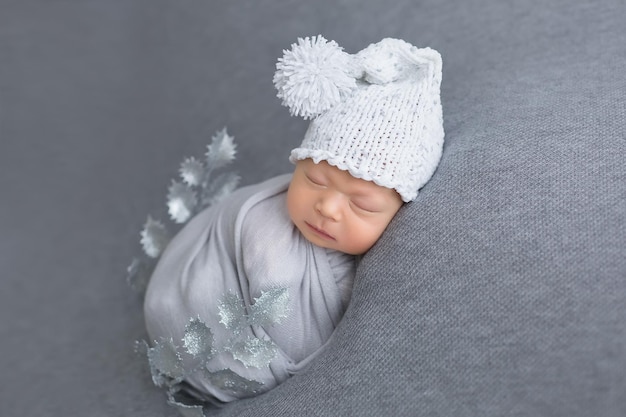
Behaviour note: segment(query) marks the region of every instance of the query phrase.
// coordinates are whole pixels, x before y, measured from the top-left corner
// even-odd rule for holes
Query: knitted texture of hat
[[[345,54],[334,42],[330,43],[336,54],[340,54],[341,60],[307,59],[308,63],[315,62],[319,69],[308,67],[307,90],[301,97],[297,92],[304,92],[303,87],[296,82],[285,92],[285,71],[295,80],[294,65],[288,65],[284,58],[279,63],[275,83],[285,105],[289,106],[293,114],[313,118],[300,147],[291,151],[291,162],[309,158],[318,163],[323,160],[357,177],[397,191],[405,203],[414,200],[420,188],[431,178],[441,157],[444,137],[440,90],[442,62],[438,52],[430,48],[417,48],[402,40],[387,38],[353,55]],[[320,36],[310,41],[300,39],[300,44],[315,44],[320,50],[326,41]],[[332,95],[332,99],[319,100],[319,96],[324,97],[324,91],[342,91]],[[346,79],[354,75],[355,87],[348,88]],[[291,54],[303,54],[294,43]],[[339,87],[329,87],[334,80],[339,80]],[[306,107],[306,115],[294,109]],[[283,98],[290,94],[291,104]],[[276,83],[277,78],[282,80],[283,86]],[[314,84],[324,86],[315,90]]]

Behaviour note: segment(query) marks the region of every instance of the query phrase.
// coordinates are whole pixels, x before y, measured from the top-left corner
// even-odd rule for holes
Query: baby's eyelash
[[[305,174],[305,177],[312,183],[316,185],[323,186],[324,184],[322,182],[318,180],[313,178],[307,174]]]
[[[358,204],[353,201],[351,201],[351,204],[357,208],[363,211],[370,213],[376,213],[380,211],[372,209],[371,209]]]

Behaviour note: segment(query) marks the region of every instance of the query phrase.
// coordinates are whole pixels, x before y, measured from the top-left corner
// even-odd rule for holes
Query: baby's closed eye
[[[306,173],[305,176],[309,182],[315,185],[320,186],[326,186],[326,184],[325,180],[321,177]]]
[[[368,200],[352,199],[350,202],[352,206],[359,210],[370,213],[376,213],[381,211],[380,207],[374,202]]]

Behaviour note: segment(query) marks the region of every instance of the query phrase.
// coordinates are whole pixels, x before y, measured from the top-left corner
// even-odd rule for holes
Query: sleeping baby
[[[440,98],[441,56],[433,49],[415,47],[399,39],[385,39],[353,55],[345,53],[336,43],[319,36],[297,40],[278,62],[274,80],[279,96],[292,114],[312,120],[300,146],[291,151],[290,159],[295,165],[295,172],[239,189],[219,203],[199,213],[169,242],[149,282],[144,307],[147,330],[153,343],[148,353],[155,383],[169,387],[171,398],[182,393],[202,403],[220,404],[266,392],[302,369],[329,339],[349,303],[356,263],[377,241],[402,205],[415,199],[420,188],[432,177],[441,156],[444,136]]]

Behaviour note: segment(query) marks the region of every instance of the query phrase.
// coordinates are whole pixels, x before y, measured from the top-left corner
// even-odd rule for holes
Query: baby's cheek
[[[369,250],[374,244],[377,240],[379,236],[376,230],[369,227],[361,227],[355,228],[352,232],[349,240],[350,242],[350,252],[353,252],[353,254],[362,254]]]
[[[382,222],[378,222],[374,225],[371,225],[367,232],[367,236],[363,238],[368,242],[368,243],[371,248],[382,235],[388,223],[389,222],[383,221]]]

